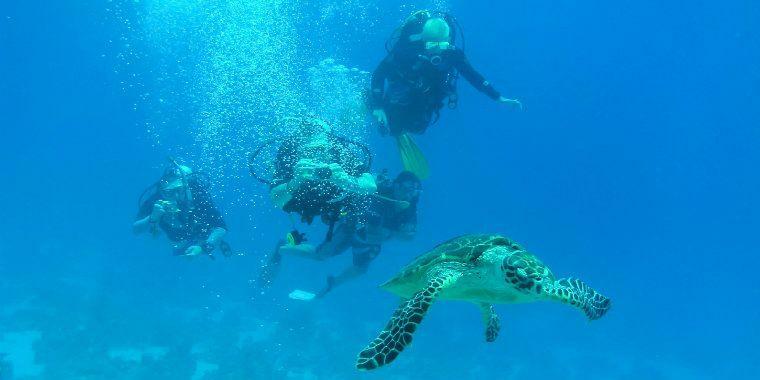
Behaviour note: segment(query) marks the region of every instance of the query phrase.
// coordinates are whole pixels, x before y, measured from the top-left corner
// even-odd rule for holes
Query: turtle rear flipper
[[[412,336],[432,303],[442,290],[455,282],[462,274],[455,272],[446,272],[432,277],[424,290],[417,293],[411,298],[400,305],[393,315],[380,335],[359,353],[356,364],[357,369],[364,370],[371,370],[392,362],[404,348],[412,342]]]
[[[500,320],[497,313],[495,311],[493,305],[489,304],[480,304],[480,307],[484,323],[486,328],[485,332],[486,342],[494,342],[498,336],[500,329]]]
[[[604,296],[577,278],[562,278],[545,287],[545,290],[551,297],[581,309],[590,320],[595,320],[600,318],[610,309],[611,305],[610,299]]]

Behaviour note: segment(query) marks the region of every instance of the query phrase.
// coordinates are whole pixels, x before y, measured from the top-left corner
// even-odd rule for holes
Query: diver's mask
[[[162,187],[160,190],[160,196],[162,200],[174,205],[187,201],[188,194],[189,192],[185,186],[179,186],[175,187]]]
[[[170,158],[169,159],[172,164],[166,169],[160,183],[160,189],[163,195],[164,196],[174,201],[192,201],[192,195],[189,188],[188,177],[193,174],[192,170],[188,167],[177,163],[174,159]]]
[[[428,50],[438,50],[440,51],[453,49],[453,45],[449,42],[447,41],[428,41],[430,42],[425,42],[425,49]]]

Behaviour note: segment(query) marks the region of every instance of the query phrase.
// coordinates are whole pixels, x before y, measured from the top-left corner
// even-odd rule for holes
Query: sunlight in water
[[[329,122],[337,133],[357,141],[365,140],[370,132],[365,122],[364,90],[369,84],[369,68],[356,68],[345,65],[335,51],[351,47],[324,46],[322,39],[341,39],[335,26],[350,25],[350,35],[361,35],[378,24],[377,1],[321,1],[313,4],[282,0],[250,1],[176,1],[145,1],[133,3],[134,20],[126,19],[127,11],[121,9],[121,17],[129,25],[123,57],[129,63],[143,62],[152,68],[151,72],[135,78],[131,86],[143,87],[144,104],[138,106],[148,110],[147,130],[155,145],[207,172],[216,187],[222,187],[230,181],[247,180],[245,155],[263,142],[292,132],[293,123],[282,122],[289,117],[307,115],[319,116]],[[251,203],[250,194],[246,197],[239,189],[232,189],[234,202]],[[406,15],[414,9],[410,4],[400,4],[399,15]],[[436,1],[429,6],[445,10],[444,2]],[[177,143],[178,136],[187,136]]]

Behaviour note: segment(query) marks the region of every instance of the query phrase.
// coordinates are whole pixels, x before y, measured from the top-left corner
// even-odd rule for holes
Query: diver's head
[[[160,181],[159,187],[162,198],[166,200],[172,200],[177,201],[184,200],[187,196],[187,188],[188,184],[187,179],[193,172],[188,166],[176,164],[174,164],[166,169],[163,176]]]
[[[412,203],[416,203],[417,202],[421,192],[421,182],[415,174],[409,171],[402,171],[395,179],[393,182],[393,198],[400,201],[404,201]]]
[[[444,43],[447,44],[451,42],[451,29],[447,21],[440,17],[435,17],[427,20],[423,26],[421,33],[409,36],[411,41],[421,41],[427,44],[431,43],[436,44]]]

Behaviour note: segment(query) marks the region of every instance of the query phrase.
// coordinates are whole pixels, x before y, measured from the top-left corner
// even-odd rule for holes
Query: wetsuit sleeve
[[[465,55],[464,52],[457,50],[455,58],[455,64],[457,69],[461,74],[471,85],[491,98],[495,100],[499,99],[501,95],[484,77],[484,76],[474,69]]]
[[[159,200],[158,194],[153,194],[140,205],[138,212],[135,219],[139,220],[151,215],[153,209],[153,205]]]
[[[373,73],[371,80],[371,85],[370,104],[371,108],[377,108],[382,107],[385,83],[391,69],[391,57],[390,55],[383,59]]]

